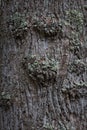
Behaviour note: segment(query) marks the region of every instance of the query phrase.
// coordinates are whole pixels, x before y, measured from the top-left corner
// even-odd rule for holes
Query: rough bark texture
[[[59,17],[66,19],[65,14],[67,10],[74,9],[79,10],[83,13],[85,17],[84,21],[87,21],[86,19],[87,9],[85,5],[87,4],[86,0],[17,0],[2,0],[0,3],[0,62],[0,92],[2,97],[8,96],[0,99],[0,130],[87,130],[87,66],[85,66],[87,63],[87,44],[85,36],[86,34],[86,22],[84,22],[83,28],[83,32],[80,37],[80,42],[81,40],[83,45],[78,49],[70,52],[70,40],[66,37],[61,37],[61,38],[57,35],[52,38],[44,36],[40,33],[32,28],[32,18],[36,12],[44,14],[44,10],[53,14],[58,18]],[[30,54],[46,58],[48,54],[52,58],[58,60],[59,64],[59,68],[57,74],[57,81],[55,84],[49,83],[48,86],[45,86],[38,81],[35,81],[30,78],[25,70],[22,65],[22,60]],[[23,14],[27,14],[28,28],[25,36],[19,37],[13,37],[17,34],[12,34],[10,22],[11,17],[16,12]],[[71,30],[66,28],[66,33],[71,34]],[[78,64],[73,62],[78,61]]]

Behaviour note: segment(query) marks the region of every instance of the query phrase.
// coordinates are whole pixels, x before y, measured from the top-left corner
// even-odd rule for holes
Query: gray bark
[[[0,62],[0,91],[1,95],[0,104],[0,130],[52,130],[86,130],[87,128],[87,64],[87,55],[86,26],[87,9],[83,6],[87,4],[86,0],[27,0],[29,1],[21,0],[2,0],[0,3]],[[32,27],[32,18],[36,13],[40,13],[44,14],[45,11],[55,14],[58,19],[58,17],[66,19],[66,10],[72,10],[79,10],[83,13],[84,17],[83,31],[80,37],[80,41],[82,41],[82,46],[78,49],[70,51],[70,42],[68,38],[63,36],[60,39],[58,35],[52,37],[47,37],[43,35],[37,31]],[[45,86],[38,81],[35,81],[31,78],[29,76],[27,72],[28,70],[23,69],[22,63],[23,59],[29,55],[34,55],[47,58],[47,54],[52,58],[53,58],[59,62],[59,68],[57,74],[57,78],[55,84],[49,83]],[[11,17],[15,14],[15,12],[22,14],[26,14],[28,25],[29,25],[26,34],[21,37],[16,37],[11,30],[12,25],[10,25],[11,21]],[[71,31],[67,27],[65,30],[67,35],[71,35]],[[75,63],[76,60],[79,63]]]

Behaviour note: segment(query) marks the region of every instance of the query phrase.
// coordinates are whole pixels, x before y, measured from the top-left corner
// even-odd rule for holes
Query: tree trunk
[[[86,7],[87,2],[84,0],[27,0],[29,1],[21,0],[5,0],[0,2],[0,49],[0,84],[0,130],[87,130],[87,64],[87,51],[86,34],[87,28],[86,30],[87,5]],[[28,66],[27,60],[29,56],[35,56],[41,60],[45,59],[47,61],[49,56],[51,59],[55,59],[55,61],[58,61],[57,72],[54,77],[54,81],[50,76],[47,70],[48,78],[45,76],[46,81],[44,82],[41,78],[44,74],[37,78],[38,72],[35,74],[36,78],[30,77],[30,73],[28,69],[25,64],[25,60]],[[46,25],[50,27],[46,29],[52,28],[49,20],[52,20],[49,15],[53,15],[55,21],[59,24],[60,30],[56,31],[58,26],[55,26],[53,32],[46,30],[45,25],[43,26],[40,22],[45,20]],[[76,23],[82,19],[83,24],[80,23],[82,28],[80,30],[80,25],[75,25],[74,21],[77,19]],[[74,31],[74,36],[78,35],[78,39],[72,38]],[[85,18],[80,17],[82,13]],[[81,43],[76,44],[78,40]],[[76,26],[79,26],[76,31]],[[72,11],[75,11],[74,15]],[[51,77],[54,75],[51,73]],[[70,16],[72,14],[75,16]],[[62,22],[66,21],[64,24]],[[70,25],[65,25],[70,23]]]

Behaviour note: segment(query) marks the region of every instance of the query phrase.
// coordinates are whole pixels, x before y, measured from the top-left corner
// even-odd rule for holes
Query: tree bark
[[[0,91],[1,95],[0,102],[0,130],[78,130],[87,129],[87,64],[87,54],[86,31],[87,33],[86,24],[87,11],[84,7],[87,3],[85,0],[43,0],[31,0],[27,1],[23,0],[5,0],[0,2],[0,33],[0,68],[1,66],[0,73]],[[45,11],[55,15],[58,21],[60,18],[65,20],[67,19],[66,14],[66,10],[79,10],[84,16],[83,32],[80,36],[80,40],[82,43],[80,48],[76,50],[70,51],[70,39],[64,36],[59,38],[59,35],[54,36],[50,37],[43,35],[37,31],[32,27],[32,19],[36,13],[41,13],[44,15]],[[59,68],[57,74],[57,80],[55,84],[49,83],[45,86],[39,82],[41,81],[35,81],[31,78],[29,76],[26,71],[28,71],[23,68],[22,63],[24,58],[29,55],[34,55],[47,58],[48,54],[52,58],[59,62]],[[25,14],[26,19],[28,23],[27,33],[21,37],[15,37],[16,33],[15,35],[10,28],[14,25],[11,25],[11,19],[16,12],[21,14]],[[72,30],[68,28],[65,28],[65,34],[70,35]],[[73,63],[78,60],[77,64]]]

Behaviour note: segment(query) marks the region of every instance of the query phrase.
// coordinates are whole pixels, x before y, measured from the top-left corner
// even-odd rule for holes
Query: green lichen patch
[[[54,127],[52,125],[48,124],[47,124],[43,127],[44,129],[45,130],[54,130]]]
[[[81,41],[80,41],[78,33],[74,32],[76,31],[71,31],[70,38],[69,36],[70,45],[73,46],[80,46],[81,45]]]
[[[80,12],[80,11],[73,9],[75,10],[70,10],[66,12],[67,17],[67,21],[73,26],[74,26],[75,30],[79,32],[80,33],[81,33],[83,29],[83,25],[84,21],[83,13]]]
[[[84,19],[83,14],[78,10],[68,10],[70,11],[66,11],[66,20],[63,21],[63,24],[68,28],[65,28],[66,32],[65,30],[66,36],[69,40],[69,51],[75,55],[76,57],[80,59],[82,56],[82,52],[81,54],[82,51],[81,50],[83,46],[83,41],[84,43],[82,36],[81,35],[83,31],[83,27]]]
[[[85,64],[83,61],[79,60],[74,60],[76,61],[72,61],[74,62],[70,64],[68,68],[68,71],[71,73],[76,73],[77,75],[82,74],[85,72],[86,72],[87,68],[86,62]]]
[[[85,82],[80,83],[82,82],[74,82],[72,87],[64,88],[61,89],[62,93],[66,95],[68,94],[70,98],[70,99],[75,100],[80,98],[81,97],[85,97],[87,94],[87,83]]]
[[[61,92],[62,90],[62,92],[65,96],[66,98],[68,94],[68,97],[69,95],[70,100],[74,101],[78,100],[82,97],[86,97],[87,95],[87,83],[83,82],[83,83],[78,82],[80,83],[75,82],[77,83],[74,82],[72,87],[64,88],[62,88]]]
[[[15,13],[14,13],[11,19],[11,22],[10,27],[12,32],[14,36],[14,37],[19,38],[25,36],[26,32],[27,34],[28,27],[28,23],[24,14],[21,14],[17,12]]]
[[[50,13],[42,14],[42,13],[39,15],[35,15],[33,19],[33,28],[40,33],[43,34],[48,37],[52,36],[56,36],[58,33],[59,37],[62,37],[62,27],[59,23],[59,22],[55,16],[54,14]]]
[[[69,90],[78,89],[83,88],[87,88],[87,82],[78,82],[80,81],[76,82],[77,81],[73,82],[73,83],[72,87],[66,86],[65,85],[62,89],[61,88],[62,92],[67,92]]]
[[[78,82],[74,82],[74,88],[87,88],[87,83],[85,82],[80,83]]]
[[[70,51],[72,51],[76,49],[77,47],[77,49],[81,48],[81,42],[78,36],[78,34],[76,34],[76,33],[72,31],[71,34],[70,38],[69,39]]]
[[[84,45],[82,40],[80,40],[79,35],[77,32],[73,31],[71,31],[71,33],[69,37],[69,51],[74,54],[74,55],[80,59],[82,57],[82,53],[81,52],[83,51],[81,51],[83,47],[83,45]]]
[[[0,97],[0,107],[6,108],[4,109],[6,110],[10,107],[12,103],[12,99],[10,94],[9,93],[1,92]]]
[[[28,73],[28,74],[33,80],[37,80],[41,83],[45,84],[46,83],[52,83],[50,82],[54,83],[56,81],[57,73],[58,66],[58,62],[53,59],[48,59],[47,57],[47,59],[39,57],[37,57],[34,55],[31,56],[27,59],[25,60],[24,64],[23,64],[25,68]]]

